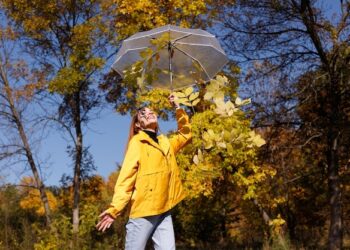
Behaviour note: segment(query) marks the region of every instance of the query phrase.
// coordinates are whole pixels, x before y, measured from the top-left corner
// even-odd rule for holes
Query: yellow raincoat
[[[145,132],[141,131],[133,137],[130,141],[118,179],[116,184],[112,201],[107,211],[110,215],[114,217],[118,216],[128,203],[131,202],[130,218],[135,218],[161,214],[171,209],[185,197],[176,160],[175,155],[191,138],[191,129],[188,116],[183,109],[176,109],[176,117],[178,125],[178,132],[173,136],[169,138],[163,135],[158,136],[158,144],[151,139]]]

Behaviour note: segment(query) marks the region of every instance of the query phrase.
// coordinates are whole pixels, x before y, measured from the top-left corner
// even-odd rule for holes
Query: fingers
[[[106,215],[107,213],[107,211],[102,212],[99,216],[99,218],[100,218]]]
[[[110,216],[110,215],[105,212],[104,212],[100,215],[101,219],[96,226],[96,228],[98,231],[102,231],[103,233],[106,229],[110,228],[111,224],[114,222],[114,218]]]
[[[110,227],[113,222],[114,221],[109,218],[108,218],[104,221],[103,222],[100,227],[100,231],[105,232],[106,229],[110,228]]]
[[[102,232],[106,232],[104,231],[110,227],[112,223],[110,221],[106,221],[103,226],[102,228]]]
[[[168,98],[171,105],[177,108],[179,107],[178,103],[175,101],[176,97],[174,94],[175,93],[171,93]]]
[[[108,229],[112,223],[108,221],[103,220],[105,221],[100,221],[96,226],[97,230],[100,231],[104,232],[106,229],[108,225]]]
[[[100,231],[103,227],[104,224],[106,220],[106,217],[105,217],[101,219],[96,226],[96,228]]]
[[[174,94],[170,94],[168,98],[170,102],[174,102],[175,98]]]

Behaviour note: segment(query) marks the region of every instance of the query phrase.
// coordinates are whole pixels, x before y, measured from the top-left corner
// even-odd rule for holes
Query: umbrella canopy
[[[144,32],[139,32],[123,41],[122,45],[117,54],[117,58],[112,66],[123,78],[125,70],[137,61],[144,61],[143,69],[145,74],[156,71],[157,75],[153,79],[151,84],[153,87],[173,89],[179,88],[193,84],[200,79],[206,81],[214,77],[217,73],[228,61],[224,52],[215,36],[203,30],[183,28],[171,25],[167,25]],[[140,53],[150,48],[153,52],[147,59],[141,57]],[[164,36],[166,41],[159,45],[153,41],[164,40]]]

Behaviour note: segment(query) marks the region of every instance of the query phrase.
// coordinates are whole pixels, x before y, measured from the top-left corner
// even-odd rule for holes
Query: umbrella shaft
[[[173,89],[173,84],[172,69],[172,53],[171,42],[169,42],[168,45],[169,62],[169,68],[170,84],[170,88],[172,92]]]

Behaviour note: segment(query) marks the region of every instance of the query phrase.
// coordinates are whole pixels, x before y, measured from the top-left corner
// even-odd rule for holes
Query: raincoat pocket
[[[169,199],[169,186],[171,173],[168,171],[156,171],[158,172],[149,173],[143,176],[145,183],[145,200],[147,200],[151,202],[150,207],[151,205],[151,208],[156,210],[161,209],[163,209],[166,205]]]

